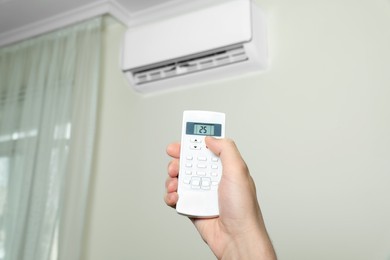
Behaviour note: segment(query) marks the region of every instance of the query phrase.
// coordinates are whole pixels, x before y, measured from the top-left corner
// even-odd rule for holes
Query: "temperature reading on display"
[[[214,127],[213,125],[209,125],[195,124],[194,127],[194,134],[201,135],[214,135]]]

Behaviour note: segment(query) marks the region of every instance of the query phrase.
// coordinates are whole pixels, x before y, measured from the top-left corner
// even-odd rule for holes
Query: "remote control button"
[[[209,178],[202,178],[202,184],[201,182],[202,189],[210,189],[211,182]]]
[[[189,140],[193,143],[202,143],[202,140],[198,138],[192,138]]]
[[[197,172],[197,175],[200,176],[206,176],[206,173],[204,172]]]
[[[193,160],[193,156],[189,155],[185,157],[187,158],[185,159],[189,160]]]
[[[210,184],[210,178],[202,178],[202,186],[209,186]]]
[[[207,165],[203,164],[198,164],[197,167],[199,168],[203,168],[201,169],[207,168]]]
[[[192,163],[187,163],[186,162],[185,167],[190,168],[192,167]]]
[[[199,162],[200,161],[207,161],[207,158],[203,156],[201,156],[197,158]]]
[[[214,169],[218,169],[218,165],[212,165],[211,168]]]
[[[219,158],[217,157],[212,157],[211,161],[212,159],[212,162],[218,162],[219,160]]]
[[[190,145],[190,149],[193,150],[200,150],[201,148],[201,146],[199,145],[194,144],[196,145]]]
[[[218,173],[216,172],[212,172],[211,175],[213,177],[217,177],[218,175]]]
[[[185,171],[186,175],[192,175],[192,171],[187,171],[189,170]]]
[[[199,189],[201,184],[201,179],[196,177],[193,177],[191,180],[191,187],[195,189]]]

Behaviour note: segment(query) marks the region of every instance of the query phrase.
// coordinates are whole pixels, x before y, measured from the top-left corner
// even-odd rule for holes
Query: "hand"
[[[218,259],[277,259],[271,242],[267,233],[257,198],[255,185],[246,164],[242,158],[234,142],[228,139],[217,139],[206,136],[205,143],[212,152],[220,157],[223,167],[223,172],[218,192],[219,198],[219,206],[220,214],[218,218],[205,219],[193,218],[191,219],[203,239],[208,245]],[[167,152],[172,158],[168,168],[168,177],[166,183],[166,193],[164,198],[167,205],[174,207],[178,200],[178,196],[177,192],[179,167],[180,144],[172,144],[167,147]]]

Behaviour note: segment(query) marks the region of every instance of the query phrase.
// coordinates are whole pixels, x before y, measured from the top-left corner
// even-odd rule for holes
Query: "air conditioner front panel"
[[[126,47],[123,54],[123,69],[130,70],[166,61],[174,58],[187,56],[191,54],[203,53],[224,46],[231,46],[250,41],[252,37],[251,24],[251,8],[249,0],[232,0],[212,7],[196,11],[178,16],[159,22],[131,28],[126,32],[124,43]]]

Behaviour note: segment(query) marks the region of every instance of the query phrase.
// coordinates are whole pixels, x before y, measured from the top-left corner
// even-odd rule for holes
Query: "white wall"
[[[227,135],[235,139],[250,168],[258,187],[259,195],[267,225],[280,259],[390,259],[390,18],[390,1],[386,0],[295,0],[258,0],[268,15],[270,66],[266,72],[146,97],[136,93],[131,89],[118,69],[118,47],[124,28],[112,24],[107,31],[105,63],[99,122],[95,170],[91,195],[84,260],[161,259],[214,259],[212,255],[189,221],[164,204],[163,199],[166,168],[169,159],[165,154],[165,145],[180,138],[181,114],[184,109],[201,109],[227,112]]]

